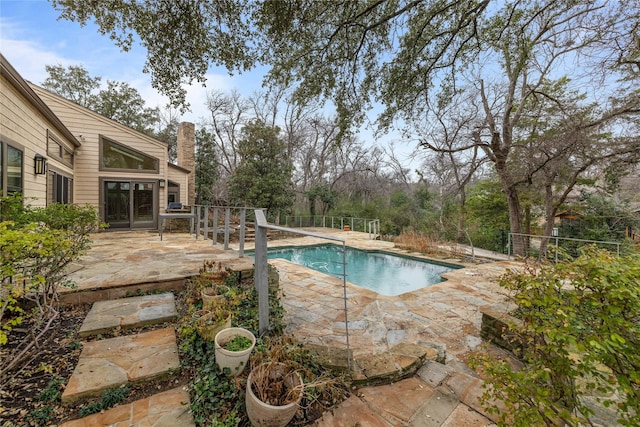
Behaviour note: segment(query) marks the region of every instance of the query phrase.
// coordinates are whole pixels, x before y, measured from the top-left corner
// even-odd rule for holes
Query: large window
[[[120,170],[146,172],[159,172],[159,160],[143,153],[120,144],[101,136],[100,139],[100,170]]]
[[[22,150],[3,142],[0,145],[0,188],[2,195],[6,195],[16,193],[23,193],[23,188],[24,176],[23,159],[24,155]]]

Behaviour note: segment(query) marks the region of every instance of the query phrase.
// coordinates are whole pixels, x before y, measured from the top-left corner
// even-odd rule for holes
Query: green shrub
[[[67,273],[66,267],[85,253],[90,245],[90,233],[99,229],[101,225],[96,212],[91,206],[81,207],[70,205],[53,204],[46,207],[29,207],[20,197],[12,196],[0,199],[0,290],[0,345],[6,344],[10,331],[16,326],[24,322],[27,315],[32,321],[32,336],[36,337],[43,334],[49,326],[51,320],[57,316],[58,287],[68,285],[65,278]],[[16,355],[27,357],[30,353],[23,351],[34,347],[34,341],[25,341],[25,348],[16,348],[14,353],[3,359],[0,365],[0,374],[19,366],[20,359]],[[23,309],[23,302],[31,305],[35,308],[26,313]]]
[[[525,272],[510,272],[503,279],[501,285],[513,293],[524,326],[518,330],[524,351],[524,368],[515,370],[506,362],[486,356],[476,361],[476,366],[480,367],[488,374],[484,403],[488,411],[499,415],[499,425],[529,426],[566,424],[570,426],[585,425],[593,412],[579,396],[586,393],[599,395],[603,406],[616,406],[622,426],[640,425],[640,307],[640,254],[618,257],[604,250],[587,247],[576,260],[556,265],[529,266]],[[503,401],[507,408],[506,412],[492,401]]]

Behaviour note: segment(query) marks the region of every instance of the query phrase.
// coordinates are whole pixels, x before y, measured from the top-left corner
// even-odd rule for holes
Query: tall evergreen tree
[[[214,135],[203,128],[196,130],[195,141],[195,148],[196,152],[195,156],[195,168],[196,204],[212,204],[214,197],[214,186],[219,176],[219,166],[215,151]]]
[[[290,210],[294,201],[294,193],[291,181],[293,170],[293,165],[291,161],[286,155],[286,144],[279,136],[280,131],[278,127],[267,126],[259,120],[254,120],[243,128],[242,136],[238,144],[238,151],[241,159],[240,163],[231,176],[228,183],[229,196],[233,204],[262,208],[266,208],[270,219],[278,220],[280,213]]]

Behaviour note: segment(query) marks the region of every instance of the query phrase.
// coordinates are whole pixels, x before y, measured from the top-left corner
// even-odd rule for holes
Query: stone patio
[[[477,403],[479,381],[465,365],[462,356],[480,346],[480,307],[495,303],[505,298],[495,280],[511,263],[503,261],[489,264],[466,263],[466,268],[447,273],[445,282],[395,297],[387,297],[347,284],[347,300],[350,347],[347,353],[342,281],[285,261],[275,260],[271,263],[279,270],[287,330],[301,340],[333,357],[337,364],[346,364],[346,354],[353,354],[352,375],[361,384],[394,381],[391,385],[361,386],[351,398],[326,415],[316,425],[351,426],[356,420],[360,425],[483,426],[492,425]],[[226,251],[209,240],[195,240],[194,235],[166,233],[162,242],[156,234],[144,232],[98,233],[90,253],[76,266],[71,278],[76,280],[79,289],[67,291],[66,298],[70,301],[120,295],[151,284],[175,286],[197,273],[205,258],[218,260],[238,270],[249,270],[254,262],[251,258],[238,258],[234,245]],[[125,327],[129,319],[138,318],[145,309],[144,299],[116,309],[97,308],[94,326],[83,328],[83,333],[98,329],[101,322],[111,322],[107,327]],[[368,239],[367,233],[315,229],[347,240],[347,245],[364,249],[380,249],[392,252],[409,253],[395,248],[392,243]],[[320,242],[317,238],[302,237],[268,242],[270,246],[316,244]],[[446,366],[441,378],[425,374],[425,367]],[[131,349],[130,343],[124,342],[101,344],[113,348]],[[131,363],[129,367],[117,366],[118,372],[145,371]],[[70,390],[83,388],[72,379]],[[99,354],[101,349],[91,349],[91,353]],[[171,349],[163,351],[170,358]],[[125,359],[127,350],[119,355]],[[90,363],[84,366],[91,372]],[[462,261],[454,258],[447,262]],[[103,316],[107,312],[116,316]],[[462,381],[467,387],[458,386]]]

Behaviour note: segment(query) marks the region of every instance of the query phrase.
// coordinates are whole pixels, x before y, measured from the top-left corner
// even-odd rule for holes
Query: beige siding
[[[3,75],[0,79],[0,135],[3,141],[23,150],[23,174],[24,196],[30,199],[29,203],[34,206],[46,206],[46,185],[47,175],[34,175],[34,154],[40,154],[48,158],[48,164],[73,176],[73,170],[47,155],[47,130],[53,132],[60,141],[73,150],[73,143],[60,134],[38,109],[29,102]]]

